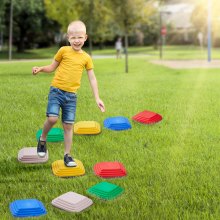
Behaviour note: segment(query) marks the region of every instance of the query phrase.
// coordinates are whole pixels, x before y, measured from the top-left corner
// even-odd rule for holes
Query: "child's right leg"
[[[43,129],[42,134],[38,142],[37,148],[37,152],[40,157],[45,157],[46,155],[47,150],[46,145],[46,138],[48,133],[55,123],[57,122],[58,118],[59,117],[54,116],[51,116],[47,117],[47,119],[44,124],[44,128]]]

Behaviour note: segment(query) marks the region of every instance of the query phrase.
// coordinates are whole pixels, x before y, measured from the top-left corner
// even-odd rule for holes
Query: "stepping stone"
[[[95,164],[94,168],[93,168],[96,175],[101,177],[104,178],[111,178],[122,177],[127,175],[127,173],[122,163],[115,161],[117,162],[102,162]]]
[[[100,183],[95,185],[91,187],[87,190],[87,192],[98,197],[99,198],[106,200],[110,200],[115,198],[119,196],[119,195],[123,193],[124,189],[117,185],[106,182],[102,182]]]
[[[47,136],[47,142],[57,142],[64,141],[64,133],[63,129],[59,128],[52,128],[49,132]],[[37,141],[38,141],[42,133],[42,129],[39,129],[36,134],[36,137]]]
[[[74,124],[74,133],[77,134],[82,134],[86,135],[91,134],[99,134],[101,132],[101,128],[99,123],[95,121],[81,121]]]
[[[85,169],[81,161],[74,159],[77,165],[76,167],[69,167],[65,166],[64,161],[62,160],[58,160],[52,163],[52,170],[53,174],[59,177],[71,177],[80,176],[85,174]]]
[[[121,131],[122,130],[126,130],[131,128],[131,125],[128,119],[124,117],[120,116],[116,117],[111,117],[104,120],[104,127],[105,127],[111,130]]]
[[[45,215],[47,212],[42,202],[36,199],[25,199],[23,200],[15,200],[14,202],[10,203],[10,205],[9,207],[11,212],[14,217],[21,217],[19,218],[26,217],[33,217],[38,216]]]
[[[27,164],[36,163],[43,163],[47,162],[49,158],[49,154],[47,150],[47,153],[45,157],[39,157],[37,153],[37,148],[35,147],[25,147],[21,149],[18,153],[18,157],[17,157],[19,162],[24,163],[29,163]]]
[[[132,120],[145,124],[151,124],[156,123],[162,120],[162,116],[160,114],[153,112],[145,110],[145,111],[139,113],[132,117]]]
[[[53,200],[52,201],[52,205],[58,208],[62,209],[66,211],[73,212],[80,212],[87,208],[93,204],[93,201],[87,197],[76,193],[74,192],[68,192],[58,197]]]

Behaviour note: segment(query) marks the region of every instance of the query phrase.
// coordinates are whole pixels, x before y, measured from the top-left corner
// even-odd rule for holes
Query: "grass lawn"
[[[186,45],[184,46],[167,46],[163,47],[163,59],[169,59],[173,60],[180,59],[178,60],[189,59],[200,59],[207,60],[207,49],[201,50],[199,47],[195,46]],[[13,59],[38,59],[53,58],[54,54],[58,51],[58,47],[54,46],[54,47],[38,49],[27,50],[25,53],[18,53],[14,52],[13,55]],[[145,55],[152,59],[159,59],[159,56],[160,52],[159,47],[156,51],[152,46],[149,46],[145,47],[129,47],[128,52],[131,55]],[[92,53],[94,55],[101,55],[105,56],[107,55],[111,55],[115,56],[115,51],[113,47],[109,47],[111,48],[106,48],[102,50],[96,49],[95,47]],[[212,59],[220,59],[220,48],[213,48],[211,52]],[[0,60],[7,60],[8,58],[8,53],[7,51],[3,51],[1,52],[0,53]],[[87,52],[88,52],[88,48],[84,48]]]
[[[45,204],[48,214],[38,219],[58,220],[71,219],[117,219],[163,219],[220,219],[220,208],[219,204],[220,192],[220,149],[219,145],[220,129],[219,123],[220,109],[219,89],[220,87],[219,70],[214,69],[178,70],[174,70],[148,63],[145,58],[129,58],[129,65],[130,69],[128,74],[124,73],[124,60],[106,59],[95,60],[95,70],[99,85],[100,95],[106,106],[106,110],[104,114],[99,111],[92,96],[86,74],[83,75],[82,86],[78,93],[78,103],[76,121],[87,120],[96,120],[102,125],[102,134],[95,136],[74,136],[72,152],[75,157],[83,162],[86,172],[85,176],[73,178],[60,178],[53,175],[51,171],[52,162],[63,158],[64,143],[48,143],[49,153],[49,160],[47,164],[35,165],[20,164],[17,160],[18,151],[25,146],[36,146],[36,131],[42,127],[45,117],[47,96],[52,75],[43,74],[36,76],[31,76],[31,66],[36,65],[45,65],[47,61],[0,63],[0,75],[1,87],[0,91],[1,103],[0,113],[1,117],[0,129],[1,137],[0,171],[1,175],[0,184],[1,191],[0,202],[0,211],[1,219],[6,220],[13,219],[9,210],[9,203],[18,199],[35,198],[40,200]],[[119,197],[111,201],[103,201],[87,194],[86,190],[93,185],[105,180],[95,176],[93,172],[93,165],[100,161],[117,161],[124,163],[128,173],[127,177],[106,180],[124,188],[125,192]],[[88,196],[93,199],[94,205],[82,213],[70,213],[57,209],[51,205],[51,201],[56,197],[69,191],[73,191]],[[128,117],[132,124],[132,129],[126,131],[116,132],[108,130],[103,127],[104,119],[112,116],[123,116]],[[133,115],[146,109],[157,112],[163,116],[163,120],[158,124],[147,126],[131,121]],[[56,127],[61,127],[60,121]]]

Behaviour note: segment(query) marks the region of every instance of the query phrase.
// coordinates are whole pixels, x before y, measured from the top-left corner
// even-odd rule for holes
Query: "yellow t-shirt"
[[[84,68],[88,70],[93,68],[93,63],[91,58],[85,51],[79,52],[73,50],[71,46],[65,46],[60,48],[54,58],[58,63],[59,61],[59,65],[56,70],[55,75],[52,81],[51,85],[64,91],[76,93],[78,88],[80,87],[81,79]]]

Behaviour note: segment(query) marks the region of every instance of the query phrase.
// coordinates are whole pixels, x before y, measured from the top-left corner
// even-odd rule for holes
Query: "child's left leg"
[[[73,124],[71,124],[63,123],[64,133],[64,143],[65,149],[64,154],[70,154],[71,150],[72,143],[73,131]]]
[[[63,123],[64,133],[64,144],[65,148],[64,155],[64,161],[65,165],[69,167],[73,167],[77,165],[73,159],[70,155],[72,143],[73,131],[73,124]]]
[[[77,164],[76,163],[70,155],[72,145],[73,131],[73,124],[71,124],[63,123],[64,135],[64,144],[65,148],[64,153],[64,162],[66,166],[71,167],[75,167]]]
[[[61,104],[62,112],[62,120],[64,131],[64,144],[65,148],[64,161],[65,165],[68,166],[73,167],[77,165],[73,159],[70,155],[71,148],[72,144],[73,128],[73,126],[75,119],[76,105],[77,97],[75,93],[74,93],[62,91],[61,92],[63,96],[62,99],[62,106]]]

